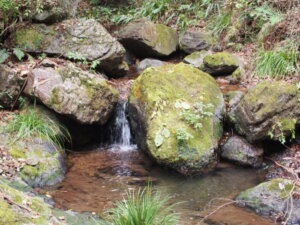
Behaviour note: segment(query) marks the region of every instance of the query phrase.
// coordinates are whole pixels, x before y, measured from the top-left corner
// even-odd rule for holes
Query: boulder
[[[168,56],[177,50],[178,40],[177,32],[172,28],[166,26],[162,24],[156,24],[144,18],[142,19],[136,20],[128,24],[128,25],[121,29],[119,34],[120,42],[128,49],[136,55],[143,57]]]
[[[82,70],[76,67],[72,64],[68,64],[68,65],[55,68],[43,66],[43,65],[32,70],[29,76],[27,84],[24,92],[35,97],[44,104],[58,113],[73,118],[82,123],[89,124],[95,123],[102,124],[106,123],[113,111],[118,99],[118,91],[110,87],[104,78],[97,74],[93,74]]]
[[[263,149],[257,146],[251,144],[247,142],[244,138],[237,136],[231,136],[225,143],[222,147],[221,150],[221,156],[222,158],[233,162],[239,165],[255,167],[256,168],[261,166],[263,161]]]
[[[0,109],[3,108],[11,108],[16,98],[20,92],[25,81],[18,76],[16,71],[4,65],[0,65]]]
[[[272,218],[277,220],[279,219],[283,220],[288,219],[288,224],[300,224],[300,199],[296,197],[291,197],[290,193],[291,194],[294,190],[294,193],[298,192],[299,194],[300,189],[298,186],[294,186],[293,181],[279,178],[273,180],[262,183],[255,187],[247,190],[241,193],[237,198],[241,205],[245,206],[253,210],[258,213]]]
[[[26,193],[20,190],[13,188],[10,183],[0,177],[0,191],[1,195],[0,202],[0,224],[11,225],[33,224],[46,225],[52,224],[69,225],[80,225],[84,224],[95,225],[100,224],[99,217],[88,214],[81,214],[70,211],[64,211],[57,209],[53,209],[53,207],[45,202],[45,201],[42,197],[36,196],[32,193]]]
[[[235,126],[234,125],[236,121],[235,116],[235,111],[237,106],[243,97],[244,97],[245,93],[241,91],[231,91],[227,93],[226,93],[224,97],[227,104],[227,118],[226,118],[228,122],[229,122],[231,126]]]
[[[102,25],[93,19],[71,19],[55,25],[49,26],[42,24],[34,24],[18,29],[9,40],[13,40],[11,44],[19,47],[23,50],[30,53],[45,53],[49,55],[57,55],[72,59],[76,61],[80,61],[84,60],[91,61],[99,61],[102,69],[111,76],[120,76],[125,74],[128,69],[127,65],[123,60],[125,53],[125,49],[116,39],[112,37]]]
[[[204,57],[203,62],[203,64],[200,69],[214,76],[221,76],[230,75],[239,67],[239,63],[236,57],[231,54],[227,52],[220,52],[212,54],[211,54]]]
[[[277,140],[284,142],[286,137],[290,136],[294,136],[295,127],[298,122],[300,114],[299,107],[299,91],[297,86],[283,81],[266,81],[260,83],[248,91],[236,107],[233,114],[233,118],[236,130],[242,135],[246,136],[247,140],[251,142],[266,140]]]
[[[201,51],[197,51],[192,53],[184,58],[183,62],[189,64],[190,64],[195,67],[197,68],[201,68],[202,64],[203,66],[203,61],[204,57],[210,54],[212,54],[212,52],[203,50]]]
[[[181,50],[189,54],[198,51],[207,50],[211,48],[216,44],[216,40],[214,39],[210,33],[198,31],[187,31],[183,33],[182,33],[179,38],[179,44],[180,50]]]
[[[158,67],[162,66],[166,64],[167,63],[156,59],[147,58],[143,60],[138,64],[137,69],[139,73],[141,73],[146,69],[150,67]]]
[[[222,135],[222,119],[224,111],[224,100],[221,92],[213,77],[187,64],[181,63],[176,65],[171,64],[156,68],[152,67],[147,69],[134,81],[129,102],[129,113],[130,123],[137,143],[139,148],[147,152],[154,160],[160,164],[171,168],[184,175],[199,174],[213,170],[217,164],[218,158],[218,142]]]
[[[14,120],[14,116],[4,121],[1,122],[0,139],[1,146],[4,146],[12,157],[20,162],[25,162],[26,164],[16,175],[32,187],[41,187],[49,185],[53,185],[63,180],[65,172],[64,151],[60,147],[41,136],[34,133],[29,137],[27,136],[19,138],[17,137],[17,133],[8,128],[10,123]],[[54,123],[58,124],[56,117],[49,111],[42,107],[36,106],[34,109],[30,108],[20,112],[26,114],[31,110],[35,110],[34,112],[40,115],[43,120],[48,121],[50,118]],[[59,136],[59,130],[55,131]]]

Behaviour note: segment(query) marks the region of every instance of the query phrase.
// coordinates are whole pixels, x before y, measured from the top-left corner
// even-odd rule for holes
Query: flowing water
[[[70,165],[69,170],[64,181],[58,185],[47,190],[48,194],[52,195],[57,207],[65,209],[71,209],[78,212],[95,212],[103,215],[104,211],[113,207],[115,201],[123,199],[126,191],[139,188],[147,185],[149,181],[153,183],[154,188],[172,197],[172,202],[183,202],[176,207],[176,212],[181,215],[181,220],[180,224],[199,224],[199,222],[208,211],[205,211],[212,199],[221,198],[227,198],[232,199],[239,193],[244,190],[257,184],[263,180],[263,175],[259,170],[247,169],[233,166],[229,164],[220,164],[218,168],[213,172],[203,176],[186,178],[161,168],[153,162],[133,145],[129,125],[126,116],[126,107],[127,103],[123,101],[118,105],[115,116],[110,129],[111,141],[111,145],[105,148],[101,147],[94,149],[88,153],[84,153],[72,154],[67,157]],[[268,225],[272,224],[270,221],[247,211],[231,205],[219,211],[207,220],[207,224],[250,225]]]

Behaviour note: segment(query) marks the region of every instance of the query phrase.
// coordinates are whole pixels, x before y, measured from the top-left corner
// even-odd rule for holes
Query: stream
[[[126,115],[127,97],[133,80],[124,79],[117,83],[121,94],[120,101],[118,105],[114,116],[107,131],[109,135],[108,142],[90,149],[84,149],[85,152],[72,153],[68,155],[68,161],[69,167],[64,181],[54,187],[49,187],[43,191],[52,196],[55,203],[55,207],[63,209],[71,209],[77,212],[94,212],[104,217],[104,211],[113,207],[116,201],[121,200],[125,197],[126,191],[143,187],[151,183],[155,189],[171,197],[172,202],[181,203],[176,206],[175,211],[180,215],[181,219],[180,224],[199,224],[202,218],[221,203],[217,201],[212,202],[215,198],[232,199],[241,192],[248,188],[255,186],[264,180],[264,175],[262,171],[253,169],[237,167],[233,165],[221,162],[215,171],[206,175],[194,177],[184,177],[162,168],[149,159],[133,142],[128,121]],[[206,220],[206,224],[231,225],[271,225],[273,222],[246,210],[235,206],[233,204],[219,210]],[[227,91],[236,88],[224,87],[220,89]],[[221,80],[218,85],[224,85]]]

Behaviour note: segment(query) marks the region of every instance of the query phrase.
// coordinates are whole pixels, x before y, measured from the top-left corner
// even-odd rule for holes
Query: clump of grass
[[[218,16],[211,22],[210,22],[209,26],[212,30],[214,35],[218,37],[220,35],[228,29],[231,24],[231,12],[227,12],[227,13],[222,14]]]
[[[161,193],[157,192],[154,192],[152,188],[149,186],[143,189],[139,189],[137,192],[133,191],[127,191],[127,199],[116,203],[116,208],[115,208],[108,211],[108,220],[114,225],[173,225],[178,224],[179,217],[174,213],[172,211],[175,205],[176,204],[168,205],[167,206],[167,202],[171,199],[168,197],[162,197]]]
[[[297,61],[298,53],[296,48],[280,48],[282,49],[278,49],[267,51],[260,51],[256,60],[256,65],[254,73],[257,76],[262,77],[283,78],[287,76],[295,74],[297,70]]]
[[[67,128],[60,124],[56,121],[49,117],[50,116],[43,115],[35,109],[30,109],[20,114],[16,114],[13,120],[9,122],[5,130],[8,132],[16,132],[15,141],[24,138],[33,137],[37,137],[48,141],[61,147],[67,142],[71,142],[71,138],[70,134],[67,129]]]

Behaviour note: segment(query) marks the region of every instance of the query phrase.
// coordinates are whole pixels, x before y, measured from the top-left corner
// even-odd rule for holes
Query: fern
[[[0,52],[0,64],[4,63],[7,59],[8,59],[9,55],[8,51],[5,49],[1,49]]]

